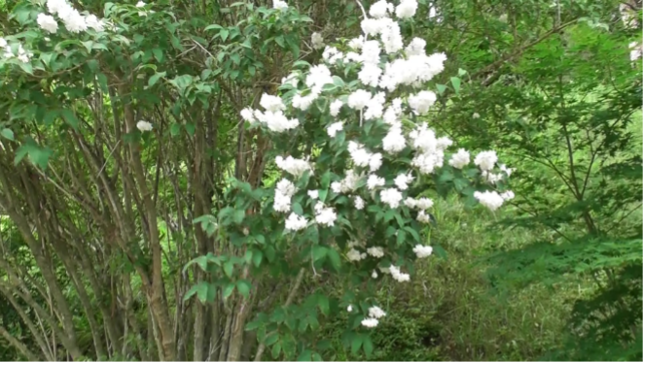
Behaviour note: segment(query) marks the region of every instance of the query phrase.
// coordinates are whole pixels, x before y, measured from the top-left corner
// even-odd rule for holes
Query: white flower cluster
[[[277,183],[275,190],[274,205],[273,207],[275,211],[280,212],[289,212],[291,207],[291,197],[295,194],[297,190],[293,183],[288,180],[284,178]]]
[[[240,113],[242,118],[246,121],[252,123],[259,123],[266,126],[270,131],[281,133],[296,128],[299,124],[299,120],[295,118],[288,119],[283,112],[286,108],[286,107],[280,97],[269,95],[265,93],[261,96],[260,105],[266,111],[264,112],[247,108],[243,109]]]
[[[47,0],[47,8],[50,15],[42,14],[39,14],[37,21],[40,27],[50,33],[56,33],[58,26],[57,22],[51,15],[55,15],[57,15],[62,21],[66,29],[72,33],[77,33],[88,30],[89,28],[99,32],[103,31],[105,26],[103,20],[98,19],[94,14],[82,15],[65,0]]]
[[[399,282],[406,282],[410,281],[410,275],[405,273],[401,272],[399,267],[398,267],[391,265],[388,270],[394,279]]]
[[[277,156],[275,159],[277,166],[281,169],[296,177],[300,177],[304,173],[313,170],[309,163],[305,160],[301,159],[296,159],[291,156],[284,158],[281,156]]]
[[[415,253],[418,258],[425,258],[431,255],[433,250],[434,249],[430,246],[424,246],[420,244],[418,244],[413,248],[413,252]]]
[[[18,44],[17,49],[17,54],[14,53],[11,46],[4,38],[0,37],[0,48],[3,48],[4,50],[3,56],[8,59],[15,58],[24,63],[28,63],[33,55],[32,53],[27,51],[23,48],[22,44]]]
[[[140,120],[136,125],[137,129],[141,131],[142,132],[150,131],[153,129],[153,125],[150,123],[146,121]]]
[[[283,10],[288,8],[288,6],[287,2],[280,0],[273,0],[273,7],[274,9]]]
[[[368,317],[362,321],[362,326],[369,329],[376,328],[380,323],[380,319],[384,318],[387,314],[383,310],[376,306],[368,309]],[[352,311],[352,306],[350,308]]]

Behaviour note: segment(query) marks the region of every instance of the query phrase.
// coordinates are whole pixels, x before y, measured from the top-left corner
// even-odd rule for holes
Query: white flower
[[[385,182],[385,179],[374,174],[371,174],[368,178],[367,182],[368,190],[372,190],[380,186],[384,186]]]
[[[372,306],[374,307],[369,308],[369,317],[377,319],[379,319],[385,316],[386,316],[386,314],[382,309],[377,306]]]
[[[400,271],[399,267],[394,267],[396,266],[391,265],[388,270],[394,279],[399,282],[406,282],[410,281],[410,275],[405,273],[400,272]]]
[[[376,153],[371,155],[369,162],[369,171],[372,172],[376,171],[381,167],[382,163],[382,156],[380,153]]]
[[[395,178],[394,183],[399,189],[404,191],[404,190],[408,189],[408,185],[413,181],[413,176],[410,174],[412,173],[404,174],[401,173]]]
[[[305,82],[308,87],[312,88],[313,92],[317,94],[320,92],[324,85],[329,84],[333,84],[334,82],[332,75],[328,67],[324,64],[319,64],[310,68],[307,76]]]
[[[367,85],[373,87],[377,87],[379,82],[382,71],[380,67],[376,65],[371,63],[366,63],[358,74],[358,78],[362,84]]]
[[[153,128],[152,124],[148,122],[142,120],[138,122],[137,121],[136,128],[143,132],[146,131],[151,131]]]
[[[476,155],[474,162],[480,169],[485,171],[489,171],[493,169],[498,159],[495,151],[484,151]]]
[[[384,49],[387,54],[392,54],[399,51],[403,48],[403,42],[398,23],[390,19],[384,19],[385,24],[381,32],[380,38],[384,46]]]
[[[371,154],[360,144],[356,142],[350,141],[348,146],[348,150],[350,154],[354,164],[359,167],[365,167],[369,165],[371,157]]]
[[[406,206],[413,209],[414,208],[416,208],[417,204],[417,200],[411,197],[407,197],[404,202]]]
[[[348,305],[347,310],[348,312],[352,312],[353,308],[352,305]]]
[[[393,8],[393,4],[389,3],[385,0],[380,0],[372,5],[369,10],[369,15],[374,18],[380,18],[387,17],[389,12],[393,12],[394,6]]]
[[[438,167],[442,167],[443,163],[443,154],[436,151],[432,151],[416,155],[412,161],[411,165],[419,168],[421,173],[426,174],[434,173],[432,172]]]
[[[477,119],[480,118],[480,114],[476,112],[474,112],[472,116],[473,119]]]
[[[507,191],[502,193],[501,196],[505,202],[506,201],[513,199],[515,196],[514,192],[513,192],[509,190]]]
[[[282,194],[288,197],[292,197],[297,191],[296,187],[293,183],[288,180],[284,178],[283,178],[277,183],[276,188],[276,190]]]
[[[428,17],[430,19],[431,19],[435,18],[437,14],[436,10],[434,6],[430,4],[429,12]]]
[[[307,221],[304,217],[297,214],[293,212],[290,215],[287,219],[285,223],[285,226],[286,230],[291,231],[297,231],[303,229],[307,226]]]
[[[348,45],[348,47],[354,50],[359,50],[362,46],[364,42],[363,38],[360,36],[349,41],[347,45]]]
[[[370,328],[375,328],[379,323],[379,321],[377,319],[373,318],[367,318],[363,320],[362,320],[361,324],[365,327]]]
[[[42,29],[52,34],[57,32],[58,28],[58,24],[54,18],[50,15],[47,15],[43,13],[40,13],[37,18],[37,22],[41,29]]]
[[[302,175],[303,173],[312,169],[309,163],[305,160],[300,159],[296,159],[289,155],[285,160],[282,156],[277,156],[275,159],[277,166],[281,169],[297,177]]]
[[[331,103],[330,106],[330,115],[334,117],[335,117],[339,114],[340,110],[343,105],[343,103],[341,100],[337,99]]]
[[[331,184],[331,188],[334,193],[341,193],[341,183],[339,182],[334,182]]]
[[[380,192],[380,198],[382,202],[386,204],[392,209],[398,208],[403,197],[401,192],[394,188],[390,188]]]
[[[495,184],[500,181],[504,178],[503,174],[498,174],[486,171],[482,171],[482,172],[481,176],[487,181],[492,184]]]
[[[416,219],[418,221],[422,223],[428,223],[430,220],[430,216],[424,211],[419,211],[417,216]]]
[[[331,124],[327,129],[327,134],[332,138],[334,138],[337,133],[338,132],[343,130],[343,122],[338,122]]]
[[[292,101],[292,105],[293,107],[303,111],[306,111],[319,96],[318,90],[313,89],[309,94],[303,96],[299,94],[294,94]]]
[[[425,210],[432,207],[433,203],[434,202],[430,199],[425,197],[418,199],[416,205],[420,210]]]
[[[385,93],[379,92],[371,99],[367,105],[367,108],[364,117],[367,120],[379,118],[382,116],[382,112],[384,107],[385,97]]]
[[[372,278],[374,279],[378,277],[378,273],[374,270],[371,275]]]
[[[361,210],[365,207],[365,203],[363,199],[359,196],[356,196],[354,199],[354,205],[357,210]]]
[[[288,8],[288,4],[284,1],[280,0],[273,0],[273,8],[276,9],[281,10],[286,9]]]
[[[350,249],[347,253],[348,260],[352,262],[355,261],[360,261],[362,258],[361,253],[357,250],[353,248],[354,249]]]
[[[639,59],[642,53],[640,48],[638,48],[638,43],[636,42],[632,42],[629,44],[630,54],[630,61],[635,61]]]
[[[417,0],[402,0],[400,4],[396,8],[395,12],[397,17],[401,19],[405,19],[413,17],[415,15],[418,5]]]
[[[389,153],[394,154],[399,152],[403,150],[406,146],[406,141],[401,129],[399,125],[392,125],[389,131],[382,141],[382,146],[385,151]],[[387,112],[389,111],[387,108]]]
[[[426,43],[423,39],[416,37],[411,40],[411,41],[405,50],[405,53],[408,57],[418,55],[425,55],[425,51]]]
[[[508,177],[512,174],[512,172],[516,170],[517,169],[511,168],[507,168],[505,164],[501,164],[500,166],[500,170],[504,172],[505,172]]]
[[[348,106],[353,109],[360,110],[364,109],[370,101],[372,97],[371,93],[363,89],[359,89],[349,95],[348,100]]]
[[[367,249],[367,253],[372,256],[378,258],[380,258],[384,256],[384,251],[382,247],[372,247]]]
[[[289,212],[291,208],[291,197],[283,194],[277,189],[275,191],[275,195],[274,200],[273,209],[278,212]]]
[[[362,46],[361,61],[366,64],[368,63],[373,64],[379,64],[380,60],[380,53],[381,51],[379,42],[375,40],[370,40],[365,42],[364,42]]]
[[[386,64],[384,73],[380,82],[380,87],[393,91],[400,84],[405,85],[420,86],[424,83],[431,80],[433,77],[443,71],[446,55],[442,53],[438,53],[429,56],[423,55],[417,55],[411,56],[406,59],[399,58],[392,62]]]
[[[311,42],[314,49],[319,49],[324,48],[325,44],[324,45],[324,40],[321,34],[317,32],[313,32],[311,36]]]
[[[104,30],[104,22],[96,17],[96,16],[91,14],[85,16],[85,24],[86,22],[88,28],[94,29],[96,31],[100,32]]]
[[[415,253],[418,258],[424,258],[429,256],[432,254],[433,248],[430,246],[424,246],[420,244],[418,244],[413,248],[413,252]]]
[[[296,128],[299,124],[299,120],[295,118],[289,119],[284,115],[282,111],[272,112],[273,111],[268,111],[260,115],[260,119],[258,115],[255,115],[259,121],[265,123],[269,130],[280,133],[289,130]]]
[[[316,222],[321,225],[330,227],[334,226],[334,222],[337,218],[337,215],[333,208],[323,208],[317,214],[315,218]]]
[[[458,169],[462,169],[465,166],[469,164],[470,160],[470,156],[469,152],[464,149],[460,148],[455,154],[453,154],[448,163],[453,167]]]
[[[286,77],[282,78],[281,83],[281,85],[288,85],[288,84],[295,88],[297,87],[299,81],[298,78],[298,74],[293,72]]]
[[[137,8],[140,8],[145,6],[146,5],[143,1],[139,1],[136,5]]]
[[[494,211],[497,209],[503,204],[504,200],[497,192],[491,191],[484,192],[474,192],[474,196],[481,204],[485,206],[492,211]]]
[[[69,7],[61,7],[58,11],[58,15],[63,21],[66,28],[69,32],[76,33],[87,30],[87,25],[85,19],[77,10],[72,8],[71,6],[67,5]]]
[[[48,0],[46,5],[49,13],[55,15],[59,13],[60,11],[64,12],[70,8],[70,5],[64,0]]]
[[[7,46],[8,44],[6,40],[4,38],[0,37],[0,47],[3,48]]]
[[[409,106],[414,110],[416,114],[426,114],[429,110],[432,104],[436,101],[436,96],[434,92],[428,91],[422,91],[415,95],[411,95],[408,100]]]
[[[319,194],[318,191],[319,190],[309,190],[307,193],[310,198],[313,199],[318,199]]]
[[[344,179],[340,182],[335,182],[331,184],[331,187],[335,193],[347,193],[353,191],[356,187],[361,177],[355,174],[353,170],[347,170]]]
[[[277,112],[285,110],[286,108],[281,98],[277,96],[274,96],[264,93],[263,94],[260,101],[260,105],[267,111],[273,112]]]
[[[240,114],[243,119],[244,120],[251,123],[255,122],[254,114],[252,109],[248,107],[241,110]]]
[[[324,52],[323,52],[322,56],[325,61],[330,64],[333,64],[340,60],[344,58],[344,54],[337,49],[336,47],[330,46],[325,46]]]

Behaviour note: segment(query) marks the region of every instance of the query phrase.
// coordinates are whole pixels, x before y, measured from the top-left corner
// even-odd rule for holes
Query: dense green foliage
[[[471,152],[495,149],[501,162],[515,169],[508,183],[516,197],[495,213],[478,206],[472,195],[479,184],[476,168],[462,173],[446,165],[430,179],[417,179],[413,193],[434,198],[429,225],[416,222],[407,210],[384,210],[369,203],[365,215],[354,215],[347,198],[327,188],[342,177],[348,162],[340,147],[353,136],[362,136],[370,147],[378,146],[385,126],[367,122],[331,140],[322,127],[332,122],[325,100],[310,114],[295,112],[307,129],[275,135],[241,120],[240,111],[247,106],[258,107],[263,92],[290,98],[296,91],[280,86],[284,77],[322,62],[322,50],[313,47],[311,33],[320,32],[326,43],[344,49],[344,40],[357,36],[368,1],[289,1],[287,10],[272,9],[272,1],[115,3],[93,0],[73,5],[114,23],[115,30],[72,33],[62,26],[52,35],[36,24],[46,1],[0,1],[0,35],[17,55],[19,43],[33,53],[29,62],[0,56],[0,360],[324,360],[411,361],[642,360],[642,58],[631,54],[630,43],[642,41],[642,2],[522,0],[419,0],[417,16],[401,23],[403,38],[422,37],[428,53],[446,52],[445,70],[422,88],[436,91],[438,100],[423,122]],[[273,208],[274,186],[283,174],[273,161],[276,155],[304,156],[312,151],[315,179],[293,179],[300,191],[291,202],[294,213],[313,211],[306,190],[318,189],[319,199],[339,208],[340,225],[324,230],[311,226],[297,234],[288,233]],[[432,245],[434,254],[419,262],[409,249],[398,252],[398,264],[412,274],[411,282],[399,283],[384,275],[371,281],[371,268],[387,260],[350,264],[345,253],[353,237],[365,235],[385,248]],[[351,67],[324,92],[344,98],[358,86]],[[361,327],[367,308],[378,304],[387,314],[375,329]],[[148,132],[137,125],[143,119],[155,127]],[[397,171],[395,162],[381,169]]]

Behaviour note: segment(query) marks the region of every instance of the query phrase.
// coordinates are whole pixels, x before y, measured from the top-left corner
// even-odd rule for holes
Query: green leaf
[[[467,72],[467,71],[461,68],[459,68],[458,73],[459,76],[463,76],[468,73]]]
[[[223,291],[223,298],[226,299],[231,296],[236,286],[234,283],[231,283],[227,284]]]
[[[264,343],[266,346],[270,346],[278,341],[279,337],[279,335],[278,333],[274,333],[270,335],[265,339]]]
[[[148,83],[148,87],[151,87],[156,84],[159,80],[161,78],[166,76],[166,72],[158,72],[149,78]]]
[[[440,84],[436,84],[436,87],[440,96],[441,95],[446,91],[447,87],[448,86]]]
[[[335,270],[339,271],[341,268],[341,259],[338,253],[335,249],[329,247],[328,252],[328,257],[330,260],[331,264]]]
[[[182,126],[181,125],[177,123],[173,123],[170,127],[170,130],[171,136],[176,136],[178,135],[180,131]]]
[[[307,362],[311,361],[312,352],[309,350],[305,350],[301,352],[301,353],[298,357],[297,361],[303,362]]]
[[[281,348],[281,344],[277,342],[273,347],[271,353],[273,358],[276,359],[280,354]]]
[[[236,286],[239,292],[244,298],[248,298],[252,286],[250,282],[246,280],[239,280],[236,284]]]
[[[162,49],[158,48],[154,48],[152,51],[154,56],[157,61],[161,63],[163,61],[164,57],[164,55]]]
[[[2,128],[4,129],[0,130],[0,135],[6,139],[11,140],[9,141],[14,141],[14,134],[12,130],[8,128]]]
[[[322,313],[323,314],[327,316],[329,313],[330,308],[329,303],[329,298],[322,294],[321,293],[318,297],[318,305]]]
[[[72,110],[67,109],[63,109],[61,113],[64,119],[73,129],[77,130],[79,125],[79,121]]]
[[[459,93],[460,89],[460,84],[461,82],[459,78],[457,77],[451,77],[450,79],[453,87],[456,93]]]
[[[19,62],[19,65],[22,70],[31,75],[33,75],[33,68],[31,64],[32,63],[29,63]]]
[[[356,355],[361,347],[364,339],[363,335],[357,334],[353,337],[351,344],[351,350],[352,354]]]
[[[364,354],[365,352],[366,357],[370,357],[372,353],[374,348],[371,339],[370,341],[370,337],[365,337],[363,344]]]
[[[222,28],[224,29],[221,29],[219,34],[222,40],[225,42],[229,35],[229,31],[230,30]]]
[[[233,270],[234,264],[230,261],[223,265],[223,269],[227,277],[231,278],[233,274]]]
[[[263,255],[262,251],[256,250],[253,253],[252,262],[254,263],[255,267],[259,267],[262,261]]]
[[[237,224],[241,224],[243,221],[245,217],[245,211],[243,210],[236,210],[233,215],[233,221]]]

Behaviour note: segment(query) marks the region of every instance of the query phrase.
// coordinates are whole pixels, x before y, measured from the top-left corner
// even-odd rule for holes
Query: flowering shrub
[[[313,34],[312,43],[323,50],[323,63],[312,65],[302,61],[295,63],[296,69],[281,82],[280,95],[262,94],[259,109],[245,108],[239,114],[251,128],[259,128],[274,144],[268,156],[284,174],[271,191],[255,190],[259,195],[248,201],[239,200],[228,212],[220,215],[224,238],[234,238],[234,244],[245,248],[252,258],[275,245],[289,258],[282,264],[291,268],[309,269],[315,275],[332,270],[348,281],[348,291],[339,303],[352,314],[346,341],[354,352],[362,346],[367,353],[372,349],[370,338],[361,328],[375,328],[387,314],[371,300],[370,283],[386,278],[400,282],[410,281],[416,259],[430,257],[433,247],[421,243],[419,230],[430,221],[431,198],[419,195],[439,181],[452,182],[461,193],[470,192],[472,197],[493,212],[513,196],[512,192],[498,193],[502,183],[513,171],[499,164],[495,151],[479,152],[470,165],[470,153],[463,149],[452,150],[453,141],[428,127],[429,115],[437,99],[436,92],[424,88],[432,79],[443,71],[446,57],[443,53],[426,54],[426,41],[415,37],[405,46],[397,19],[405,20],[414,16],[418,5],[416,1],[404,0],[397,6],[382,0],[372,5],[361,25],[363,34],[354,39],[324,46],[321,35]],[[276,309],[271,315],[261,313],[247,328],[258,330],[260,342],[272,346],[275,358],[283,350],[288,355],[297,342],[302,356],[309,359],[311,354],[306,341],[300,341],[293,335],[295,318],[301,318],[299,332],[316,328],[316,307],[308,306],[309,300],[318,303],[324,315],[328,313],[329,300],[319,292],[306,300],[302,308],[296,307]],[[258,204],[258,212],[232,222],[228,216],[247,209]],[[241,183],[235,183],[232,192],[250,190]],[[265,260],[272,262],[274,256],[258,255],[258,265]],[[274,2],[277,9],[285,9],[284,2]],[[268,235],[268,228],[279,228],[273,235]],[[475,192],[474,185],[490,189]]]

